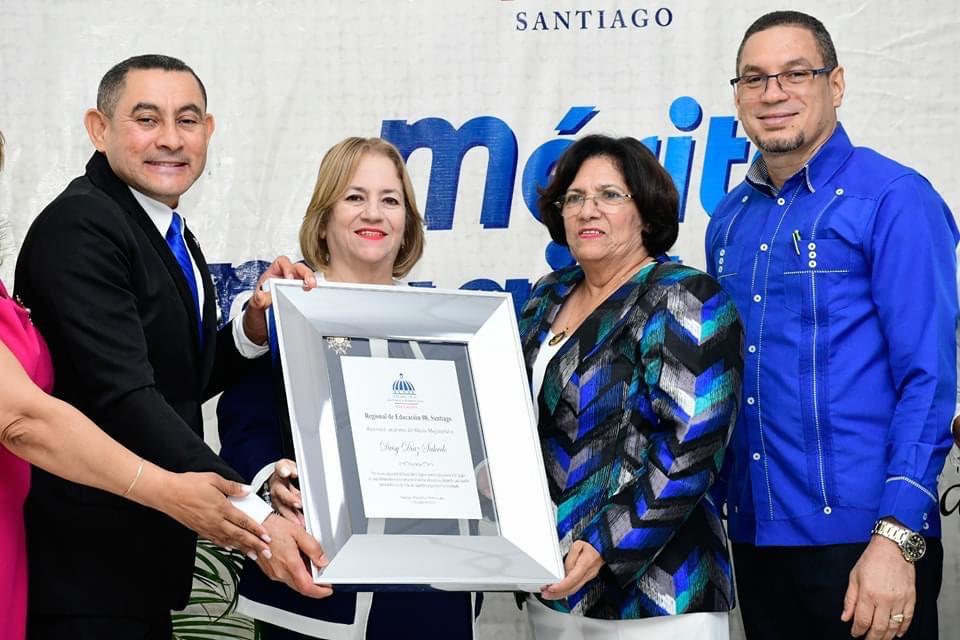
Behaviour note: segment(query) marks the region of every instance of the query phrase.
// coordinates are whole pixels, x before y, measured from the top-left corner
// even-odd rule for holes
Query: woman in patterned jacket
[[[526,601],[536,639],[667,637],[728,638],[728,611],[733,605],[732,575],[724,529],[708,491],[717,476],[737,411],[742,367],[740,351],[742,328],[734,305],[711,276],[670,261],[665,254],[678,236],[678,196],[670,177],[645,146],[635,139],[592,135],[575,142],[558,161],[553,179],[538,199],[541,218],[556,243],[568,247],[576,263],[547,275],[537,283],[521,315],[520,330],[538,418],[538,429],[565,562],[565,578]]]

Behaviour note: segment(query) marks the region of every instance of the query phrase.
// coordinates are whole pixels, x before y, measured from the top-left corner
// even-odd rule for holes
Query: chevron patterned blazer
[[[697,270],[663,260],[643,268],[599,306],[560,349],[547,366],[539,398],[539,434],[552,499],[556,507],[558,533],[564,555],[576,539],[590,543],[606,561],[598,576],[565,600],[543,602],[558,611],[600,619],[627,619],[706,611],[726,611],[733,607],[733,585],[726,537],[718,513],[707,492],[717,476],[738,409],[742,367],[741,347],[742,327],[734,304],[713,278]],[[575,265],[549,274],[538,282],[521,314],[520,329],[528,375],[553,321],[567,296],[583,278],[583,270]]]

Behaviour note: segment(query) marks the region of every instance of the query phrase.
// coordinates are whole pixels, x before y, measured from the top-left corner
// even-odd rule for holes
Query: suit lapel
[[[642,269],[598,306],[568,339],[546,367],[541,392],[543,403],[539,406],[553,416],[558,406],[562,396],[577,397],[581,370],[584,362],[603,349],[608,348],[611,342],[629,322],[637,302],[644,294],[662,268],[658,265],[650,269]],[[544,292],[542,297],[537,300],[538,312],[530,325],[531,329],[526,335],[524,346],[527,354],[526,362],[529,376],[543,340],[562,305],[574,287],[584,277],[578,266],[577,271],[564,274]]]
[[[215,344],[217,329],[216,304],[216,297],[208,265],[202,252],[198,241],[188,227],[184,228],[186,243],[199,272],[200,278],[198,285],[203,287],[204,297],[204,303],[202,311],[202,321],[204,351],[202,360],[204,370],[202,379],[206,380],[211,372],[214,362]],[[191,309],[194,309],[190,295]]]
[[[87,165],[87,174],[91,181],[106,193],[132,216],[146,236],[175,283],[181,300],[191,321],[189,331],[193,341],[195,351],[199,351],[198,325],[194,300],[186,279],[167,242],[156,226],[133,196],[127,185],[114,174],[105,156],[99,152],[95,152]],[[214,298],[209,288],[209,274],[205,261],[201,264],[202,257],[194,239],[192,243],[187,239],[187,244],[200,271],[205,293],[204,332],[208,332],[208,306]]]
[[[576,265],[559,272],[532,297],[527,308],[528,313],[524,319],[523,342],[528,379],[532,379],[532,369],[551,326],[564,302],[574,288],[583,278],[582,269]],[[571,336],[551,361],[545,372],[540,394],[543,398],[546,406],[540,404],[540,409],[552,415],[555,410],[560,396],[560,392],[568,383],[575,372],[578,347],[576,337]],[[532,399],[536,403],[540,402],[540,397]]]
[[[521,323],[522,345],[524,352],[528,378],[543,342],[564,301],[574,287],[584,276],[579,266],[573,266],[561,271],[547,283],[538,288],[528,301]]]

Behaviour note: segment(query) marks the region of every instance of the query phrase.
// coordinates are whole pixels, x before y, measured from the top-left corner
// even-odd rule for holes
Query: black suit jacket
[[[214,293],[207,265],[192,233],[185,231],[186,242],[200,271],[205,294],[203,314],[204,349],[200,351],[195,307],[185,278],[161,234],[101,153],[94,153],[83,176],[74,180],[34,221],[24,241],[16,268],[16,289],[51,348],[55,369],[55,395],[79,408],[111,436],[147,460],[172,471],[214,471],[234,480],[242,480],[202,440],[201,404],[250,365],[235,349],[228,325],[217,334]],[[190,590],[196,535],[164,515],[105,492],[71,483],[36,469],[26,508],[31,613],[152,616],[185,606]]]

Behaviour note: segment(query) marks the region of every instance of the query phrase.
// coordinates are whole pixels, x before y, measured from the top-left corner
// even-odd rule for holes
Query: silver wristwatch
[[[924,539],[919,533],[885,520],[878,520],[872,531],[872,535],[879,535],[892,541],[898,545],[906,561],[913,563],[922,558],[926,551],[926,544]]]

